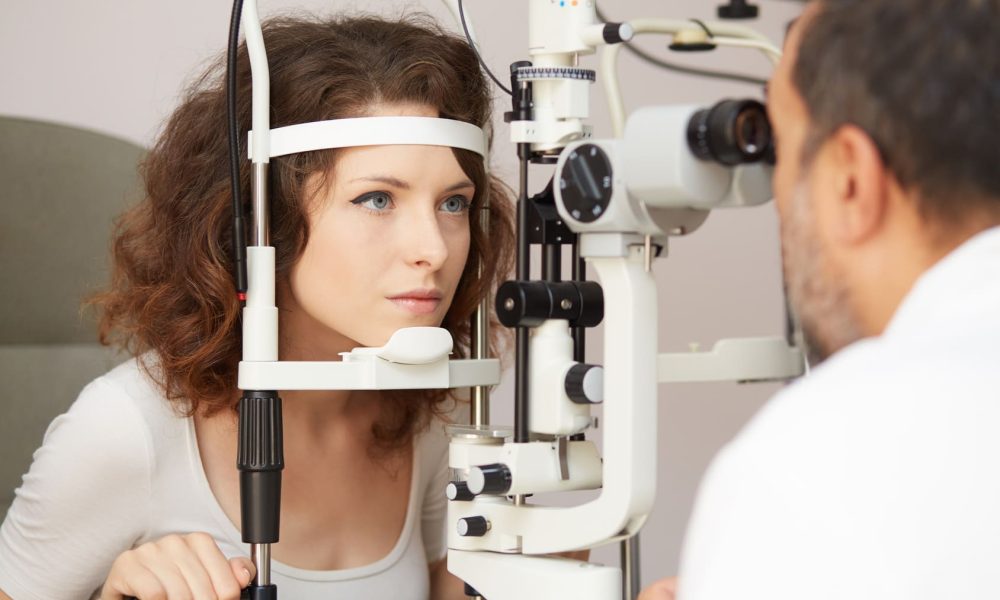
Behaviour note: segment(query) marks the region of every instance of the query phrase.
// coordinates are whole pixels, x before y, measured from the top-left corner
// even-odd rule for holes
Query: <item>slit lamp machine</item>
[[[468,595],[494,600],[573,599],[614,600],[634,598],[638,591],[637,535],[653,507],[656,484],[657,386],[661,382],[780,381],[800,376],[806,368],[802,353],[784,337],[722,340],[709,352],[659,354],[657,344],[658,303],[652,265],[672,238],[694,233],[713,210],[754,206],[770,201],[770,127],[762,104],[752,100],[726,100],[711,106],[652,106],[625,115],[616,73],[617,54],[638,34],[671,36],[674,50],[705,50],[727,45],[757,50],[776,62],[781,52],[765,36],[728,18],[717,22],[648,18],[606,24],[592,1],[528,0],[528,59],[510,65],[510,88],[511,104],[505,118],[519,161],[516,275],[481,304],[474,319],[471,358],[452,361],[452,338],[444,328],[399,329],[382,348],[358,348],[331,362],[289,362],[278,358],[278,313],[275,303],[275,250],[268,239],[268,159],[284,154],[362,145],[427,144],[466,148],[488,158],[485,132],[472,124],[427,117],[366,117],[270,128],[268,64],[255,0],[235,0],[230,30],[229,62],[230,146],[233,160],[237,288],[244,300],[242,360],[238,368],[241,531],[258,571],[244,598],[274,600],[279,593],[270,576],[270,545],[278,541],[282,456],[281,390],[325,390],[471,388],[471,423],[450,426],[448,505],[448,569],[465,582]],[[489,311],[515,332],[515,407],[513,428],[489,423],[489,389],[500,382],[500,361],[487,355]],[[235,58],[241,20],[252,66],[252,127],[246,147],[251,164],[250,222],[245,224],[239,182],[240,145],[235,125]],[[588,122],[590,89],[600,78],[614,125],[612,137],[594,138]],[[622,568],[551,556],[621,542]],[[584,359],[585,330],[604,323],[603,364],[587,364]],[[595,490],[586,501],[570,506],[549,506],[533,501],[541,493]],[[554,175],[541,193],[528,195],[530,163],[554,164]],[[445,0],[475,50],[475,36],[460,0]],[[756,9],[742,0],[720,8],[720,17],[745,17]],[[529,259],[532,244],[541,247],[541,276],[533,276]],[[599,73],[579,67],[579,57],[599,52]],[[563,246],[572,253],[570,278],[561,272]],[[595,404],[604,404],[599,429],[592,413]],[[586,436],[601,435],[603,452]]]

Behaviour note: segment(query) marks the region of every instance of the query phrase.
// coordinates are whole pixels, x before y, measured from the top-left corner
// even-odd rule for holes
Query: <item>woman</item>
[[[231,280],[231,201],[229,197],[224,82],[219,64],[196,81],[142,165],[147,198],[121,217],[113,243],[112,286],[93,301],[101,311],[100,339],[127,347],[136,357],[87,386],[68,413],[53,422],[0,532],[0,598],[235,598],[254,574],[239,533],[238,473],[236,469],[236,369],[241,355],[240,308]],[[452,331],[458,354],[468,354],[470,317],[480,299],[509,269],[513,244],[509,195],[473,152],[440,146],[375,146],[295,154],[271,160],[271,242],[277,252],[281,360],[339,360],[338,354],[359,346],[380,346],[401,326],[442,326]],[[442,390],[400,393],[284,391],[284,467],[280,542],[272,546],[273,580],[284,598],[398,598],[461,597],[461,585],[443,567],[447,442],[441,423],[454,403]],[[387,22],[371,17],[329,20],[274,19],[263,27],[271,73],[271,127],[346,117],[397,115],[443,117],[484,126],[490,118],[490,90],[467,43],[420,19]],[[250,73],[243,47],[238,71],[241,133],[250,129]],[[483,232],[478,214],[491,211],[491,231]],[[249,189],[249,164],[244,162],[243,189]]]

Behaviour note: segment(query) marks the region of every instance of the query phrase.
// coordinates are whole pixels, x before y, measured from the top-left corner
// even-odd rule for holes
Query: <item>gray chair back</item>
[[[27,119],[0,117],[0,372],[0,518],[4,515],[50,420],[67,409],[84,385],[126,358],[98,344],[94,319],[79,308],[84,298],[108,282],[109,239],[115,217],[140,196],[136,166],[145,150],[132,143],[83,129]]]

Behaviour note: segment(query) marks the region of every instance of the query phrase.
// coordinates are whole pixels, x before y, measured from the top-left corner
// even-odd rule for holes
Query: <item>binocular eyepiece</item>
[[[689,147],[695,156],[702,160],[715,162],[731,167],[766,160],[773,163],[773,139],[771,127],[764,105],[756,100],[724,100],[709,108],[697,111],[691,118],[688,124],[687,137]]]

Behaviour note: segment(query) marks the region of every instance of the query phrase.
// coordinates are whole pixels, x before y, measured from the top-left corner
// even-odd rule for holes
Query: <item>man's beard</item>
[[[803,183],[798,183],[787,218],[781,219],[782,254],[786,289],[792,309],[799,321],[805,340],[810,364],[817,364],[839,350],[864,336],[857,316],[851,308],[850,291],[843,277],[829,262],[816,231],[814,215]]]

